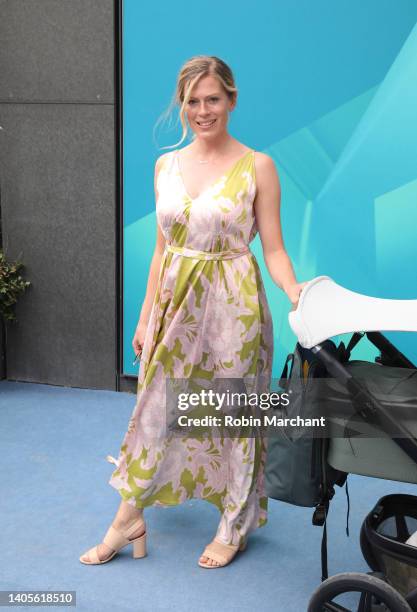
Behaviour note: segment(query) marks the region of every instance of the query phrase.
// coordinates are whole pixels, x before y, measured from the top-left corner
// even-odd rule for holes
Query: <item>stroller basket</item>
[[[410,598],[411,592],[415,590],[417,596],[417,547],[405,543],[412,533],[417,532],[417,497],[412,495],[394,494],[382,497],[377,503],[374,508],[367,516],[363,524],[363,536],[366,542],[367,553],[383,572],[388,582],[402,594]]]

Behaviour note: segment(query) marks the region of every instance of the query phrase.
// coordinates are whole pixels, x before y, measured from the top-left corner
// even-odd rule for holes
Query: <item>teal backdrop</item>
[[[155,122],[171,101],[180,65],[190,57],[199,54],[218,55],[233,69],[238,89],[238,103],[228,125],[232,135],[247,145],[270,155],[276,164],[282,187],[281,218],[285,244],[300,282],[325,273],[348,289],[380,298],[417,299],[417,3],[413,0],[263,0],[228,0],[212,18],[199,19],[207,11],[181,0],[152,3],[124,0],[123,5],[123,176],[124,190],[123,213],[123,374],[135,375],[138,371],[131,343],[145,293],[156,234],[156,223],[153,181],[155,159],[182,136],[177,111],[171,129],[154,133]],[[259,234],[250,245],[260,265],[274,322],[275,343],[273,377],[279,377],[286,354],[293,349],[296,339],[288,324],[289,300],[271,279],[264,263]],[[386,335],[413,360],[417,360],[417,336],[411,333],[389,331]],[[355,357],[369,359],[376,354],[370,344],[363,340],[354,351]]]

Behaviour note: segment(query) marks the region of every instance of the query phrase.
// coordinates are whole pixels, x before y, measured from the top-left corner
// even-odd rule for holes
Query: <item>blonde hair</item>
[[[185,117],[185,109],[191,95],[193,88],[202,77],[211,76],[217,78],[230,100],[233,100],[237,94],[237,90],[233,74],[229,66],[222,60],[215,56],[200,55],[192,57],[183,64],[178,74],[175,92],[167,109],[158,119],[154,127],[154,131],[161,121],[165,121],[171,118],[173,109],[177,104],[180,108],[179,115],[183,130],[181,140],[175,144],[166,147],[162,147],[162,149],[177,147],[184,141],[188,134],[187,124]]]

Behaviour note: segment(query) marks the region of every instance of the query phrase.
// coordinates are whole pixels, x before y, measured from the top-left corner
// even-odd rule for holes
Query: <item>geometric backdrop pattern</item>
[[[276,163],[282,188],[281,217],[285,244],[300,282],[325,273],[350,290],[378,297],[408,299],[417,298],[417,90],[417,4],[406,1],[330,2],[260,0],[254,12],[252,3],[244,1],[225,3],[223,22],[195,29],[195,16],[191,15],[184,0],[164,6],[164,11],[129,0],[124,0],[123,37],[124,71],[124,165],[123,350],[125,374],[136,374],[131,343],[143,299],[156,235],[153,169],[156,158],[181,138],[180,126],[158,133],[156,144],[152,128],[173,94],[177,71],[185,59],[198,54],[218,55],[232,66],[238,86],[238,104],[229,121],[229,131],[245,144],[270,155]],[[263,261],[259,235],[250,244],[261,269],[273,318],[275,343],[273,377],[279,376],[286,354],[294,348],[295,338],[288,324],[289,301],[272,281]],[[417,339],[414,334],[387,332],[387,336],[412,359],[417,360]],[[374,350],[364,339],[355,350],[355,358],[371,358]],[[254,46],[255,32],[264,34]]]

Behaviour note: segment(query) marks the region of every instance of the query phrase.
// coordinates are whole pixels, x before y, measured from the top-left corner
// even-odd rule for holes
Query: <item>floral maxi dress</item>
[[[239,544],[248,532],[265,524],[267,519],[267,499],[264,489],[264,470],[266,454],[266,439],[262,436],[245,437],[183,436],[166,432],[166,378],[201,378],[208,382],[221,378],[261,377],[269,383],[262,391],[269,391],[273,354],[273,333],[272,320],[258,263],[248,246],[258,232],[253,206],[256,190],[256,180],[253,149],[245,153],[229,170],[195,198],[188,196],[180,171],[176,149],[164,156],[157,180],[158,196],[156,206],[157,220],[166,240],[166,247],[162,257],[158,282],[145,337],[139,371],[136,402],[117,460],[109,455],[107,459],[117,465],[109,481],[126,502],[138,508],[154,505],[165,506],[176,505],[192,498],[204,499],[216,505],[222,515],[216,537],[225,544]]]

